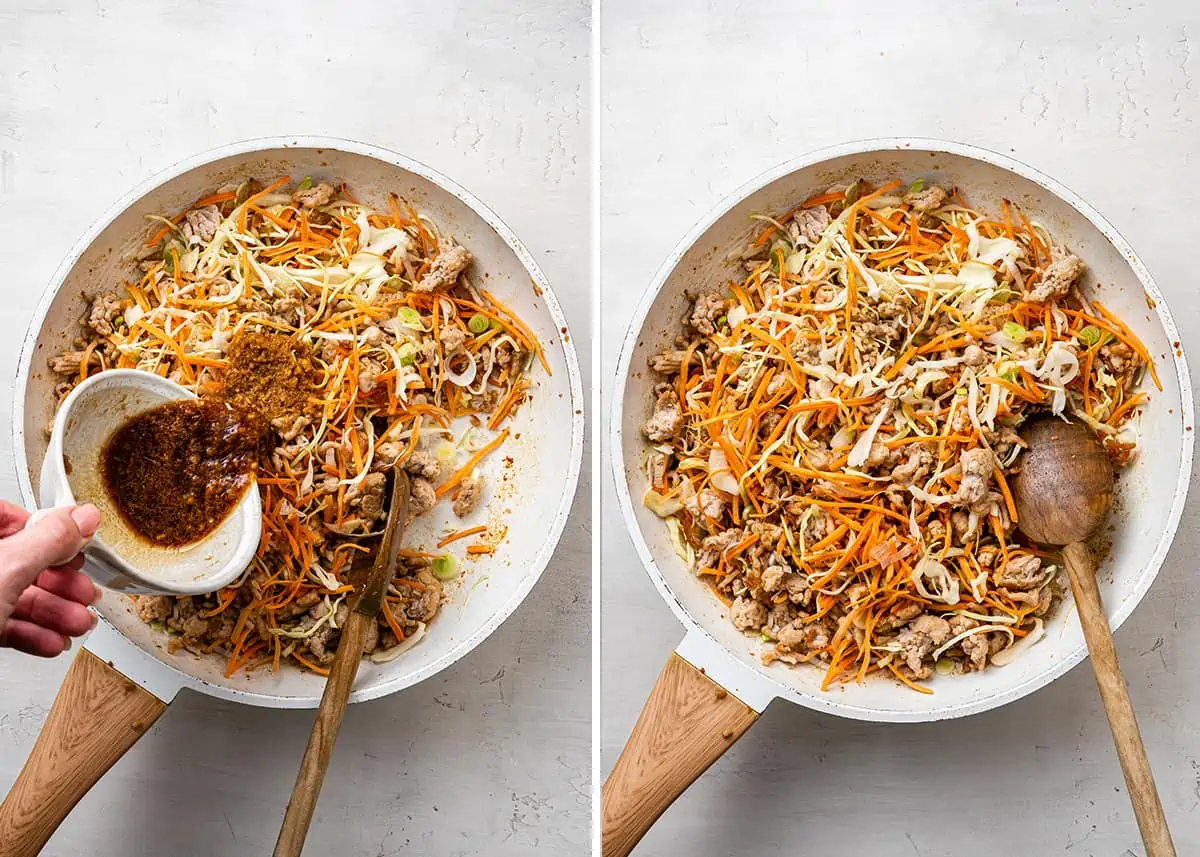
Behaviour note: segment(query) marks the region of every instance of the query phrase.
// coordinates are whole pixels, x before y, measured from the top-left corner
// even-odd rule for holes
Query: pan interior
[[[751,214],[776,214],[835,184],[861,177],[877,185],[893,178],[960,187],[972,206],[998,212],[1002,198],[1010,200],[1078,254],[1088,266],[1083,288],[1122,318],[1150,349],[1164,387],[1160,393],[1146,382],[1152,398],[1143,418],[1140,454],[1119,476],[1117,505],[1111,520],[1112,547],[1100,570],[1102,592],[1110,617],[1120,623],[1144,595],[1164,558],[1182,508],[1191,458],[1191,397],[1177,333],[1148,275],[1110,226],[1064,200],[1071,193],[1008,159],[947,144],[954,152],[914,144],[910,147],[850,147],[801,165],[785,165],[689,236],[660,272],[625,345],[621,366],[627,373],[618,415],[613,426],[615,445],[621,450],[617,478],[621,500],[638,548],[652,577],[681,620],[712,638],[750,668],[777,685],[778,693],[808,707],[862,719],[903,721],[934,720],[977,712],[1011,701],[1051,681],[1085,656],[1085,645],[1069,601],[1048,623],[1045,638],[1009,665],[962,676],[934,676],[931,695],[918,694],[886,678],[820,690],[823,671],[809,667],[761,666],[762,643],[735,630],[724,607],[673,552],[664,523],[640,503],[648,484],[644,471],[646,446],[639,429],[651,410],[654,378],[647,369],[648,358],[670,346],[691,303],[685,295],[722,290],[735,271],[726,254],[741,248],[754,229]]]
[[[114,288],[130,276],[129,258],[147,237],[147,215],[175,212],[222,185],[252,176],[269,180],[282,176],[344,181],[356,198],[386,210],[388,192],[408,199],[472,252],[485,287],[508,305],[529,325],[542,343],[552,374],[535,368],[530,400],[516,414],[503,455],[482,469],[491,491],[478,522],[509,529],[494,555],[469,563],[460,578],[447,584],[447,600],[421,643],[389,664],[362,663],[353,699],[372,698],[419,681],[465,654],[510,614],[534,583],[549,560],[569,507],[581,458],[582,407],[578,370],[560,310],[535,263],[498,219],[465,192],[423,166],[370,146],[311,139],[247,143],[195,161],[140,196],[120,204],[111,220],[87,235],[59,272],[32,327],[22,356],[23,394],[18,383],[18,409],[24,408],[17,453],[27,502],[32,504],[54,408],[56,379],[47,362],[71,345],[87,306],[86,296]],[[107,592],[99,610],[130,641],[185,676],[185,682],[203,691],[259,704],[297,706],[316,705],[325,680],[300,669],[262,670],[225,677],[222,657],[167,653],[167,637],[139,621],[126,597]],[[446,526],[456,520],[445,503],[410,526],[405,546],[432,548]]]

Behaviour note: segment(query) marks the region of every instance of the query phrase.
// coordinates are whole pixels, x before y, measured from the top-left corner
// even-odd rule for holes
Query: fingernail
[[[88,605],[93,606],[99,604],[103,597],[103,590],[97,585],[93,583],[94,594]]]
[[[90,613],[90,628],[93,629],[98,625],[99,616],[95,613]]]
[[[72,647],[72,641],[70,637],[63,635],[63,639],[64,643],[63,651],[69,651]]]
[[[69,514],[84,538],[90,538],[96,531],[99,525],[100,515],[98,510],[93,504],[87,504],[74,508]]]

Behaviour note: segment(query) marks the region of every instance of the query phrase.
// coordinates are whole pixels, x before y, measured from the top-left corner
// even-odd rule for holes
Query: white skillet
[[[765,668],[759,659],[761,643],[735,630],[724,607],[674,553],[662,521],[643,506],[645,443],[639,428],[649,414],[654,377],[647,369],[647,358],[670,346],[689,303],[683,292],[721,291],[733,272],[726,254],[744,245],[754,226],[749,215],[778,212],[837,182],[861,177],[876,183],[893,178],[961,187],[971,204],[997,212],[1004,197],[1044,224],[1088,263],[1084,289],[1125,320],[1153,354],[1165,390],[1154,391],[1142,422],[1142,451],[1119,480],[1112,549],[1100,570],[1103,598],[1114,628],[1123,622],[1148,590],[1170,546],[1186,498],[1193,448],[1193,405],[1188,372],[1174,321],[1147,270],[1111,224],[1068,188],[1012,158],[971,146],[934,140],[893,138],[850,143],[815,152],[783,164],[750,182],[722,203],[679,243],[656,275],[628,329],[617,371],[611,429],[615,484],[625,520],[648,575],[688,632],[662,673],[604,788],[604,857],[626,854],[670,803],[738,738],[775,698],[852,719],[894,723],[942,720],[977,713],[1014,701],[1060,677],[1087,654],[1075,611],[1063,608],[1049,621],[1045,637],[1010,665],[964,676],[935,677],[932,695],[919,694],[885,679],[820,691],[821,671],[776,664]]]
[[[494,556],[468,566],[422,642],[390,664],[363,663],[350,701],[367,700],[399,691],[448,667],[484,640],[524,599],[549,562],[570,511],[582,458],[583,397],[577,360],[560,306],[535,260],[498,216],[463,188],[423,164],[375,146],[328,137],[279,137],[244,141],[190,158],[153,178],[118,202],[83,236],[59,268],[35,314],[22,350],[15,391],[13,435],[20,488],[26,506],[36,506],[37,483],[54,409],[56,379],[47,362],[71,344],[87,305],[81,294],[110,290],[128,277],[127,256],[139,249],[149,227],[145,215],[176,211],[220,186],[252,176],[265,180],[282,175],[344,180],[357,199],[385,208],[388,191],[404,196],[472,251],[482,283],[524,319],[541,340],[553,375],[535,369],[531,400],[519,410],[503,454],[514,462],[506,468],[498,455],[484,466],[490,490],[486,505],[468,522],[506,525],[509,531]],[[250,705],[284,708],[315,708],[324,689],[321,677],[294,668],[225,677],[221,658],[166,653],[167,637],[139,621],[126,597],[109,591],[98,608],[103,620],[75,658],[30,757],[0,811],[6,854],[34,855],[82,795],[148,728],[182,687]],[[453,513],[441,507],[410,526],[407,545],[432,544]]]

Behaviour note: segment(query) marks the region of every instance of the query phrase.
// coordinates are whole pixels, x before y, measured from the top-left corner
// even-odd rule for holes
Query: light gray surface
[[[0,359],[10,368],[40,290],[72,242],[122,192],[179,158],[232,140],[274,134],[327,133],[383,145],[426,162],[480,195],[524,240],[553,283],[573,326],[588,378],[588,106],[589,7],[581,0],[522,3],[519,12],[504,2],[322,3],[140,2],[0,5]],[[589,622],[590,490],[586,463],[575,510],[554,560],[526,602],[490,639],[453,668],[414,689],[348,710],[305,853],[469,855],[582,854],[587,850],[589,823]],[[154,728],[81,803],[46,849],[46,855],[256,854],[270,852],[310,726],[312,713],[248,709],[184,691]],[[69,660],[39,662],[0,650],[0,789],[6,789],[31,747]],[[8,441],[0,449],[0,498],[17,499]],[[11,375],[0,374],[0,410],[10,408]]]
[[[642,290],[676,241],[724,195],[766,168],[801,152],[848,139],[901,135],[943,136],[1007,152],[1064,181],[1111,218],[1142,256],[1168,298],[1195,360],[1200,326],[1187,219],[1196,206],[1200,167],[1192,158],[1200,100],[1192,40],[1200,30],[1200,12],[1182,4],[1119,6],[1050,2],[945,4],[928,0],[904,4],[811,2],[793,14],[778,5],[715,0],[685,16],[670,0],[608,0],[602,16],[602,392],[608,401],[619,345]],[[1085,664],[1031,698],[971,719],[940,724],[885,727],[832,719],[780,702],[664,815],[636,853],[641,857],[786,853],[935,857],[998,853],[1108,857],[1143,853],[1089,667]],[[1195,576],[1197,505],[1191,502],[1156,586],[1116,638],[1180,855],[1200,851],[1200,735],[1192,708],[1200,683],[1192,653],[1200,647]],[[662,664],[684,633],[641,569],[616,506],[606,454],[602,471],[602,637],[603,771],[609,771]]]

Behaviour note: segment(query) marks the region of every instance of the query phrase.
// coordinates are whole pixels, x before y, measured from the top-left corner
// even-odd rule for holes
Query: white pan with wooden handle
[[[399,691],[448,667],[487,637],[522,601],[549,563],[571,507],[582,459],[583,397],[577,360],[559,304],[533,258],[504,223],[470,192],[425,166],[388,150],[327,136],[253,139],[199,155],[156,176],[118,202],[77,244],[57,272],[33,318],[21,355],[14,402],[14,447],[23,502],[36,507],[37,482],[55,406],[57,381],[46,362],[71,346],[88,305],[83,295],[114,289],[128,278],[128,256],[142,247],[150,227],[145,215],[177,211],[222,185],[248,178],[342,179],[358,199],[386,208],[389,191],[411,200],[472,252],[489,288],[527,322],[542,342],[552,374],[535,370],[531,400],[518,411],[504,453],[514,461],[500,480],[501,461],[488,463],[491,484],[505,483],[491,496],[497,512],[519,508],[519,514],[502,514],[509,531],[494,555],[476,564],[448,589],[448,599],[419,644],[388,664],[362,663],[349,701],[364,701]],[[322,697],[324,678],[300,669],[262,670],[225,677],[222,658],[167,653],[167,636],[138,620],[127,597],[108,591],[98,608],[103,620],[78,652],[30,756],[0,808],[0,857],[35,855],[78,800],[150,726],[183,687],[253,706],[312,709]],[[431,545],[453,513],[440,507],[412,523],[405,543]]]
[[[966,145],[923,139],[881,139],[836,146],[785,163],[747,184],[695,227],[659,269],[629,328],[618,366],[610,431],[618,499],[634,544],[653,583],[686,629],[686,636],[667,663],[603,789],[604,857],[625,856],[672,801],[747,730],[771,701],[778,698],[841,717],[888,723],[932,721],[970,715],[1008,703],[1045,686],[1085,658],[1086,646],[1075,611],[1060,608],[1048,623],[1044,638],[1006,666],[960,676],[935,676],[932,695],[919,694],[884,678],[821,692],[821,670],[760,662],[761,642],[736,630],[725,607],[677,556],[662,520],[640,502],[648,485],[644,464],[648,447],[639,429],[651,411],[654,376],[647,370],[647,359],[671,346],[690,302],[686,295],[722,290],[734,271],[726,256],[745,245],[754,224],[750,215],[779,212],[836,183],[861,177],[877,184],[893,178],[962,187],[972,203],[993,211],[1007,198],[1044,224],[1088,264],[1084,292],[1101,288],[1105,304],[1127,322],[1152,352],[1164,389],[1153,390],[1143,418],[1141,452],[1120,477],[1111,552],[1099,570],[1102,595],[1113,628],[1123,622],[1146,593],[1166,556],[1184,505],[1193,455],[1193,409],[1189,378],[1174,320],[1145,267],[1110,223],[1068,188],[1011,158]]]

